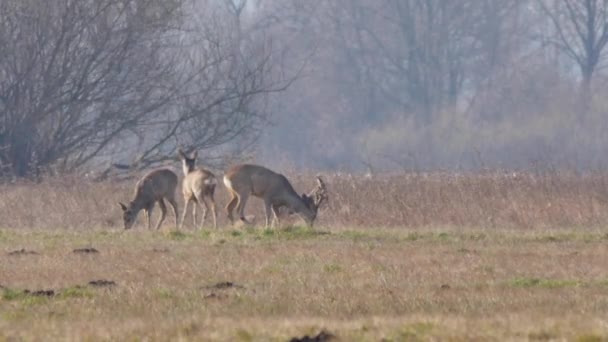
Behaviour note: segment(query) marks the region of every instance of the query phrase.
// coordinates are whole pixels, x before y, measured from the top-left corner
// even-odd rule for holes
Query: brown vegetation
[[[324,173],[330,200],[321,212],[316,230],[292,226],[273,229],[229,227],[225,216],[220,215],[220,229],[176,230],[166,224],[161,232],[147,230],[141,218],[135,231],[124,231],[116,200],[129,195],[134,181],[96,183],[74,179],[51,179],[38,183],[5,184],[0,187],[0,254],[8,255],[12,251],[37,251],[8,257],[0,264],[0,339],[153,340],[258,341],[315,338],[326,330],[339,341],[456,340],[560,339],[594,341],[608,338],[605,319],[608,307],[604,294],[608,282],[605,270],[608,213],[605,192],[608,174],[600,173],[581,175],[563,172],[539,174],[490,172],[474,174],[397,174],[368,177]],[[297,190],[306,189],[314,179],[314,174],[287,174]],[[263,215],[263,204],[257,200],[248,208],[252,214]],[[222,187],[217,204],[226,202],[228,195]],[[71,253],[85,248],[99,253]]]
[[[375,228],[380,227],[422,227],[455,226],[485,228],[560,228],[604,225],[608,220],[608,174],[600,172],[581,175],[571,172],[528,173],[522,172],[487,172],[472,174],[442,173],[405,173],[376,176],[372,178],[345,174],[323,174],[329,193],[329,200],[320,211],[317,223],[323,226],[337,226]],[[105,228],[122,228],[120,212],[115,201],[129,197],[134,181],[96,183],[78,179],[66,178],[46,180],[39,184],[29,183],[7,184],[0,186],[0,228],[56,228],[87,229],[96,227]],[[315,179],[315,174],[286,174],[298,192],[309,189]],[[264,218],[264,204],[258,200],[253,200],[246,213]],[[230,197],[223,186],[217,190],[218,205],[224,207]],[[224,211],[219,216],[219,227],[228,225]],[[294,217],[285,223],[302,223]],[[143,220],[140,216],[138,227],[144,227]]]
[[[433,229],[422,232],[388,229],[333,229],[320,232],[302,228],[276,230],[248,229],[160,233],[156,231],[58,230],[0,230],[0,250],[7,251],[20,246],[37,250],[41,255],[13,257],[0,263],[2,287],[0,291],[0,340],[122,340],[287,341],[292,337],[314,336],[325,330],[336,336],[339,341],[476,340],[584,340],[605,340],[608,336],[605,320],[608,304],[605,294],[608,284],[605,269],[607,235],[599,230],[550,231]],[[88,255],[69,253],[73,248],[86,242],[92,243],[101,253]],[[165,248],[167,253],[155,253],[152,248]]]

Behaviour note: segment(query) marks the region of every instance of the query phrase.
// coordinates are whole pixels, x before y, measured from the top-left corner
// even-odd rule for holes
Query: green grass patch
[[[441,241],[446,241],[450,239],[451,237],[449,233],[445,232],[442,232],[436,235],[437,239]]]
[[[5,300],[9,301],[14,300],[18,300],[26,297],[27,295],[21,290],[12,289],[8,288],[4,288],[2,292],[2,299]]]
[[[304,226],[288,226],[282,229],[278,229],[276,236],[282,239],[290,240],[295,239],[311,239],[323,235],[329,235],[332,233],[325,231],[318,231],[313,228]]]
[[[210,239],[211,235],[212,235],[212,231],[211,230],[203,229],[205,230],[201,230],[196,233],[197,237],[203,240],[207,240]]]
[[[576,280],[559,280],[553,279],[531,278],[516,278],[508,282],[508,285],[514,287],[527,288],[531,288],[535,287],[540,288],[554,288],[575,287],[579,286],[583,284],[583,282]]]
[[[267,228],[262,231],[262,235],[265,237],[271,237],[276,235],[276,231],[272,229],[268,228]]]
[[[536,239],[537,241],[542,242],[562,242],[573,241],[578,239],[582,239],[583,236],[580,236],[574,233],[557,233],[559,234],[554,234],[539,236]]]
[[[338,237],[344,238],[355,241],[363,241],[369,239],[373,237],[367,232],[363,231],[356,231],[349,230],[338,233]]]
[[[608,337],[603,336],[594,334],[585,334],[578,336],[576,339],[577,342],[603,342],[608,341]]]
[[[238,341],[248,342],[253,341],[253,336],[248,331],[243,329],[239,329],[238,331],[237,329],[236,336]]]
[[[534,341],[546,341],[553,340],[557,338],[557,334],[548,331],[542,330],[543,331],[534,332],[530,332],[528,335],[528,339]]]
[[[406,241],[416,241],[422,238],[423,237],[420,233],[416,232],[411,232],[407,234],[404,239]]]
[[[408,324],[399,331],[395,341],[424,341],[426,340],[425,336],[429,335],[435,328],[435,324],[428,322],[418,322],[416,323]]]
[[[73,298],[91,298],[93,297],[93,293],[90,288],[85,287],[81,286],[76,286],[72,287],[66,288],[59,293],[59,297],[64,299]]]
[[[155,293],[159,298],[166,299],[172,299],[177,297],[177,296],[172,290],[164,288],[160,288],[156,289]]]
[[[18,301],[24,305],[30,306],[31,305],[35,305],[39,304],[46,303],[50,297],[43,295],[38,295],[22,290],[3,288],[2,299],[8,301]]]
[[[184,240],[188,238],[188,234],[178,230],[172,230],[168,232],[167,235],[171,240],[180,241]]]
[[[342,271],[342,267],[340,265],[336,264],[325,264],[323,268],[325,272],[330,273],[337,273]]]

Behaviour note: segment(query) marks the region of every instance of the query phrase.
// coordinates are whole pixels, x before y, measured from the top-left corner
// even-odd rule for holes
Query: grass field
[[[161,231],[147,231],[140,222],[132,231],[122,231],[117,201],[129,198],[132,183],[92,183],[57,180],[35,184],[16,184],[0,186],[0,341],[31,340],[122,340],[283,341],[327,331],[343,341],[492,340],[549,340],[608,341],[608,209],[605,176],[581,177],[557,175],[541,177],[481,176],[418,176],[390,184],[389,178],[376,180],[329,178],[330,200],[314,229],[291,225],[275,229],[227,227],[221,220],[219,230],[173,230],[171,213]],[[251,200],[247,211],[258,216],[261,210],[259,201]],[[308,177],[296,178],[297,189],[308,190]],[[218,189],[218,203],[225,204],[225,195]],[[286,225],[299,222],[285,219]]]
[[[606,270],[608,234],[600,230],[547,230],[535,232],[456,229],[423,230],[391,229],[337,229],[288,227],[278,230],[255,229],[187,232],[165,231],[161,232],[105,230],[76,231],[4,230],[0,235],[2,296],[0,300],[0,340],[138,340],[281,341],[326,330],[346,341],[390,341],[439,339],[460,340],[542,340],[561,339],[585,341],[608,340],[608,274]],[[105,287],[88,285],[93,280],[113,281],[115,285]],[[75,248],[95,248],[99,253],[74,253]],[[40,290],[54,290],[54,295],[33,293]]]

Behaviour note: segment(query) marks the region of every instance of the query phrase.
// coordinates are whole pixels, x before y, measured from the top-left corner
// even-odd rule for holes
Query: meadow
[[[171,212],[160,231],[148,231],[141,216],[134,230],[123,231],[117,200],[128,200],[135,180],[96,182],[70,178],[44,180],[39,183],[19,183],[0,185],[0,340],[126,340],[283,341],[326,332],[342,341],[495,340],[551,340],[608,341],[608,271],[605,263],[608,258],[608,174],[486,172],[471,174],[441,173],[389,174],[368,178],[344,174],[325,175],[330,199],[313,228],[303,227],[296,218],[284,218],[282,227],[229,227],[222,212],[219,229],[194,230],[189,219],[183,231],[173,228]],[[314,186],[314,175],[291,174],[296,189],[303,193]],[[262,203],[252,198],[246,212],[262,218]],[[225,190],[217,188],[218,205],[226,204]]]

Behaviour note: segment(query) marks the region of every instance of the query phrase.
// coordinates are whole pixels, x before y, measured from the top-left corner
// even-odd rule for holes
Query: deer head
[[[317,186],[308,194],[302,194],[302,199],[311,210],[316,214],[318,210],[322,203],[328,200],[327,189],[325,184],[321,177],[317,175]]]
[[[183,170],[185,175],[186,175],[191,171],[195,169],[196,165],[196,160],[198,152],[199,151],[194,151],[190,156],[186,154],[183,150],[179,149],[178,152],[178,156],[182,162]]]
[[[135,222],[137,214],[137,213],[133,208],[132,202],[131,204],[130,202],[128,206],[119,201],[119,204],[123,212],[123,216],[124,228],[126,230],[131,228]]]

